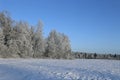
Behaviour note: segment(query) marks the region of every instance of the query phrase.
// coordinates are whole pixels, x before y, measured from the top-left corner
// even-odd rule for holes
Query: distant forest
[[[31,25],[27,22],[23,21],[16,21],[11,18],[7,11],[3,11],[1,12],[0,13],[0,58],[45,58],[62,59],[72,59],[76,58],[79,59],[83,58],[88,59],[115,59],[120,60],[120,55],[114,54],[116,55],[108,54],[110,55],[100,54],[93,54],[87,53],[73,52],[71,51],[71,47],[70,42],[68,36],[63,33],[60,33],[55,30],[51,30],[51,31],[46,39],[43,35],[43,23],[40,21],[38,21],[38,22],[35,26]]]
[[[120,60],[120,55],[116,54],[102,54],[92,53],[78,52],[73,52],[73,57],[76,59],[109,59],[116,60]]]

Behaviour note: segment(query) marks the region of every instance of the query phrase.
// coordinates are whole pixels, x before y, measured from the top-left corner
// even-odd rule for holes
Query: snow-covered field
[[[71,60],[61,60],[43,59],[0,59],[0,80],[120,80],[120,61],[116,60],[99,60],[89,59]]]

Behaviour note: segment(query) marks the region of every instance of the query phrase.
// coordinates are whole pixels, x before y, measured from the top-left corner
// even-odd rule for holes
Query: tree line
[[[71,47],[69,39],[65,34],[57,32],[56,30],[52,30],[49,34],[49,35],[46,39],[43,35],[43,25],[41,21],[38,21],[37,25],[33,26],[32,26],[28,23],[24,21],[16,21],[12,19],[6,11],[2,11],[1,13],[0,11],[0,57],[5,58],[11,57],[16,58],[34,58],[58,58],[56,59],[63,58],[70,58],[71,54]]]
[[[73,54],[74,58],[79,59],[109,59],[116,60],[120,60],[120,55],[116,54],[102,54],[92,53],[78,52],[73,52]]]
[[[71,52],[71,47],[69,39],[65,34],[57,32],[56,30],[52,30],[46,38],[43,35],[43,25],[41,21],[38,21],[37,25],[33,26],[28,23],[29,22],[21,21],[16,21],[12,19],[8,13],[9,12],[3,11],[1,12],[0,13],[0,58],[48,58],[61,59],[59,58],[68,59],[103,59],[115,59],[120,60],[120,55],[114,54],[101,54],[91,53],[75,52]]]

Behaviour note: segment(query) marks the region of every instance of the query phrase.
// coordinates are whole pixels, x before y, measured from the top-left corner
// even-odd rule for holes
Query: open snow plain
[[[90,59],[86,59],[68,60],[62,60],[44,59],[0,59],[0,80],[120,80],[120,61],[118,60],[104,60]]]

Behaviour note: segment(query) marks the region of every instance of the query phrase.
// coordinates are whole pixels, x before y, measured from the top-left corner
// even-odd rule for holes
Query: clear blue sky
[[[0,0],[0,11],[5,10],[7,10],[11,15],[13,19],[18,21],[21,20],[27,21],[32,25],[38,24],[37,23],[38,20],[42,20],[44,24],[44,35],[47,36],[50,31],[50,30],[55,29],[60,32],[64,33],[69,36],[71,42],[72,50],[77,51],[88,52],[107,53],[119,53],[120,55],[120,0]]]

